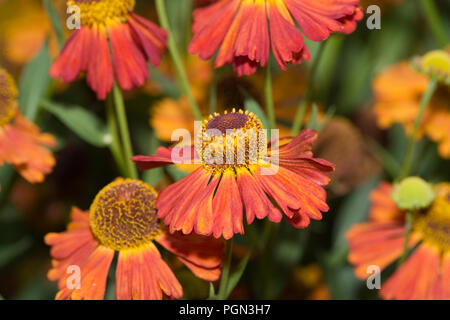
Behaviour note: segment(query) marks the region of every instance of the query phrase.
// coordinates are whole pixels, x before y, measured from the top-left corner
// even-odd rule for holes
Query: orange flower
[[[74,81],[80,72],[86,72],[88,85],[96,92],[99,99],[105,99],[107,94],[111,91],[116,77],[121,89],[128,90],[143,85],[148,77],[147,61],[156,66],[160,63],[162,52],[166,46],[167,32],[151,22],[137,15],[132,12],[135,4],[135,0],[68,0],[67,6],[79,6],[81,13],[81,28],[74,31],[69,38],[58,59],[50,69],[51,77],[60,78],[65,82]]]
[[[296,26],[296,22],[307,38],[316,41],[325,40],[333,32],[351,33],[355,30],[357,22],[363,18],[363,12],[358,6],[358,0],[215,0],[213,4],[194,10],[193,39],[189,47],[190,54],[198,54],[203,59],[208,59],[220,48],[215,62],[216,68],[231,63],[238,75],[249,75],[255,72],[258,64],[264,67],[269,59],[270,46],[277,62],[282,70],[286,70],[286,63],[299,64],[303,59],[310,60],[310,53],[304,43],[304,39],[300,31]]]
[[[436,186],[437,197],[428,209],[415,213],[409,247],[413,248],[420,243],[416,249],[394,274],[382,285],[380,295],[386,299],[450,299],[450,183],[444,183]],[[350,247],[349,261],[355,265],[355,272],[357,277],[363,279],[368,277],[367,266],[376,265],[384,269],[402,255],[405,241],[405,213],[399,210],[390,195],[392,186],[384,181],[371,195],[372,206],[370,214],[370,221],[353,226],[347,233],[347,237]]]
[[[427,87],[429,79],[427,76],[417,72],[412,67],[408,62],[403,62],[390,67],[378,75],[373,82],[373,89],[375,97],[375,104],[374,109],[377,119],[378,125],[382,128],[388,128],[395,123],[401,123],[409,134],[412,130],[413,124],[418,112],[421,98]],[[450,110],[448,107],[448,102],[450,98],[450,86],[439,85],[424,115],[419,131],[419,133],[427,135],[430,139],[438,143],[438,150],[440,155],[446,159],[450,158]]]
[[[50,173],[55,164],[55,160],[51,152],[45,147],[53,147],[57,144],[55,138],[49,134],[41,133],[38,127],[22,116],[17,106],[17,97],[18,93],[16,85],[11,75],[3,69],[0,69],[0,166],[7,162],[14,166],[17,171],[27,180],[32,183],[43,181],[44,175]]]
[[[278,151],[279,165],[261,153],[261,146],[267,145],[264,129],[259,119],[252,113],[234,110],[230,113],[216,114],[203,122],[202,130],[197,138],[203,139],[194,145],[198,147],[195,151],[201,161],[200,167],[186,177],[163,190],[157,200],[158,216],[164,219],[165,224],[170,226],[170,232],[179,231],[188,234],[193,231],[203,235],[213,234],[216,238],[222,236],[227,240],[237,233],[244,234],[243,219],[243,209],[245,208],[248,225],[256,218],[261,219],[267,217],[274,222],[279,222],[284,214],[292,225],[297,228],[306,228],[312,219],[319,220],[323,217],[321,211],[328,211],[326,200],[326,191],[321,187],[330,181],[326,174],[334,169],[333,165],[325,160],[312,158],[311,146],[317,135],[315,131],[305,130],[289,142],[281,146]],[[170,149],[160,147],[154,156],[136,156],[132,158],[142,170],[174,164]],[[217,136],[208,136],[211,129],[223,134],[221,138]],[[248,136],[252,133],[256,140],[251,143]],[[272,155],[278,152],[274,149],[267,152]],[[271,198],[277,203],[278,208],[272,203]],[[223,148],[222,159],[219,152]]]
[[[115,299],[153,299],[160,299],[164,297],[180,298],[182,294],[182,287],[168,266],[164,261],[154,243],[155,241],[172,253],[198,277],[210,281],[219,279],[224,242],[195,235],[170,234],[158,221],[155,207],[156,191],[149,185],[137,180],[118,178],[99,192],[91,206],[90,211],[82,211],[76,208],[72,208],[71,221],[66,232],[46,234],[45,242],[51,246],[52,268],[48,273],[48,279],[58,282],[59,291],[55,299],[81,299],[98,300],[104,297],[107,276],[115,251],[119,252],[116,272]],[[68,266],[78,266],[81,272],[79,286],[68,287],[68,279],[71,275],[68,271]]]

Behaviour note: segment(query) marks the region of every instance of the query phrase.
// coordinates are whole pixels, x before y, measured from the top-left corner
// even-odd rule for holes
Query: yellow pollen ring
[[[138,248],[151,242],[161,231],[159,222],[157,216],[155,202],[157,194],[153,187],[139,180],[125,179],[119,178],[103,188],[97,195],[90,208],[90,224],[92,232],[98,241],[104,246],[117,251],[128,249]]]
[[[430,208],[424,212],[418,212],[414,219],[414,230],[422,234],[424,241],[443,251],[450,252],[450,191],[449,184],[438,185],[437,196]]]
[[[80,8],[81,24],[85,26],[101,25],[105,25],[112,20],[117,20],[126,19],[130,11],[133,11],[135,4],[135,0],[67,0],[67,6],[77,6]]]
[[[209,170],[222,172],[226,170],[249,166],[258,163],[262,156],[262,152],[267,145],[267,136],[261,121],[251,112],[241,110],[237,111],[234,109],[229,113],[226,111],[221,115],[217,113],[210,115],[208,119],[204,120],[201,131],[196,134],[196,150],[201,160],[204,167]]]
[[[14,80],[10,74],[4,69],[0,69],[0,127],[2,127],[10,122],[16,113],[17,109],[17,104],[18,90]]]

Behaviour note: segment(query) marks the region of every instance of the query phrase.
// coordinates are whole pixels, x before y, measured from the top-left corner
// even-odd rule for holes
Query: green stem
[[[272,89],[272,78],[270,64],[270,59],[266,66],[265,87],[265,92],[266,110],[268,117],[269,122],[271,129],[275,129],[276,128],[276,124],[274,108],[273,96]]]
[[[106,112],[108,128],[111,135],[112,142],[109,146],[111,152],[115,160],[120,172],[124,176],[129,176],[127,164],[126,166],[126,162],[123,157],[122,147],[117,129],[116,116],[114,109],[114,103],[112,95],[108,95],[107,100]]]
[[[202,116],[200,110],[196,102],[189,84],[187,76],[185,70],[183,66],[181,57],[171,30],[164,3],[164,0],[156,0],[155,2],[157,11],[161,26],[169,32],[168,40],[168,47],[169,51],[174,63],[179,79],[181,83],[182,89],[188,100],[193,113],[196,119],[202,121]]]
[[[134,164],[131,160],[131,158],[133,155],[130,136],[129,131],[122,92],[116,82],[113,88],[113,95],[117,120],[123,148],[123,155],[125,163],[128,169],[128,177],[134,179],[138,178],[137,170]]]
[[[230,270],[231,266],[232,256],[233,238],[232,238],[226,242],[226,260],[222,270],[222,275],[221,277],[219,291],[217,296],[219,300],[223,300],[227,299],[227,295]]]
[[[405,239],[402,256],[398,262],[397,268],[401,266],[406,259],[408,255],[409,244],[412,227],[414,212],[410,210],[406,214],[406,222],[405,229],[406,227],[405,235]]]
[[[449,41],[448,37],[443,24],[434,0],[421,0],[421,6],[430,29],[435,39],[439,44],[439,45],[443,47],[447,45]]]
[[[294,119],[292,130],[292,136],[296,136],[300,131],[302,123],[307,106],[311,99],[313,94],[315,77],[322,56],[325,48],[326,41],[322,41],[319,46],[318,52],[311,68],[308,83],[304,97],[300,102]]]
[[[413,158],[417,135],[423,116],[428,105],[436,89],[437,85],[437,81],[434,79],[430,79],[426,90],[422,97],[420,104],[418,113],[415,119],[413,131],[409,139],[407,150],[405,156],[400,174],[397,180],[401,180],[405,178],[409,175],[412,162]]]

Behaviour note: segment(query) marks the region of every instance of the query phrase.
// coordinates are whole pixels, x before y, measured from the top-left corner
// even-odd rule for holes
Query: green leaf
[[[244,102],[245,109],[249,111],[249,112],[253,112],[260,120],[265,128],[269,128],[270,127],[269,122],[264,112],[258,102],[251,97],[247,96]]]
[[[149,69],[148,67],[150,78],[158,84],[159,84],[162,90],[163,95],[174,99],[178,99],[179,98],[181,93],[179,87],[176,82],[175,82],[168,77],[156,68],[155,68],[150,65],[149,64]]]
[[[48,49],[48,43],[46,42],[42,47],[40,51],[37,55],[31,62],[27,64],[22,73],[19,84],[19,105],[25,117],[33,121],[37,114],[40,101],[46,93],[50,83],[49,71],[50,65],[50,59]]]
[[[316,104],[313,104],[312,107],[312,112],[308,123],[307,126],[308,129],[316,130],[318,127],[318,108]]]
[[[214,286],[212,282],[210,282],[209,293],[209,299],[214,299],[216,296],[215,290]]]
[[[155,186],[162,180],[164,173],[163,168],[155,168],[153,169],[144,171],[142,175],[143,177],[143,181],[144,181],[154,186]],[[145,151],[146,154],[153,154],[155,153],[157,149],[161,144],[156,135],[153,131],[149,130],[145,130],[149,132],[148,135],[148,143],[147,141],[148,146]]]
[[[111,137],[105,125],[96,115],[81,107],[77,106],[68,106],[47,101],[43,101],[41,104],[43,108],[52,114],[56,117],[83,140],[97,147],[107,147],[111,142]]]
[[[50,20],[57,38],[59,50],[63,47],[64,43],[64,36],[62,24],[52,3],[50,0],[43,0],[43,5],[46,10],[48,15],[49,15]]]
[[[228,297],[234,289],[239,282],[245,270],[252,252],[251,248],[246,256],[241,260],[236,269],[233,273],[229,278],[228,285],[226,293],[226,297]]]
[[[336,111],[336,108],[333,106],[327,110],[327,111],[323,119],[318,126],[317,130],[320,132],[327,124],[331,119],[334,115]]]
[[[28,237],[30,236],[25,236],[25,237],[18,241],[12,244],[5,245],[0,247],[0,268],[8,264],[21,255],[31,247],[32,242],[31,238]]]

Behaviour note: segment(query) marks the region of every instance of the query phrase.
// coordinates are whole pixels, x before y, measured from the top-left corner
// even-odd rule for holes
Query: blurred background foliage
[[[258,222],[248,227],[246,237],[238,236],[233,254],[234,268],[240,270],[239,262],[247,256],[250,235],[258,236],[267,249],[255,248],[242,278],[229,298],[236,299],[254,298],[275,299],[377,299],[377,293],[367,289],[364,282],[357,280],[346,260],[348,247],[344,236],[351,224],[366,220],[369,206],[368,195],[380,179],[389,180],[397,173],[407,142],[403,129],[397,125],[386,131],[378,129],[371,109],[373,101],[372,78],[387,66],[442,46],[438,37],[434,37],[425,18],[423,1],[415,0],[394,1],[366,0],[362,5],[379,4],[382,9],[381,30],[367,30],[365,18],[352,35],[332,35],[320,49],[317,43],[307,41],[313,57],[322,49],[323,53],[314,81],[313,99],[318,107],[308,109],[305,125],[322,130],[315,147],[316,155],[336,163],[337,169],[328,190],[330,210],[321,221],[315,221],[305,230],[296,230],[284,221],[274,227],[279,229],[275,237],[267,237],[266,224]],[[53,81],[48,75],[48,69],[68,33],[65,27],[65,3],[61,0],[0,0],[0,64],[15,76],[20,88],[19,103],[24,115],[58,138],[56,167],[42,184],[32,185],[21,178],[7,165],[0,167],[0,295],[6,299],[54,299],[56,285],[47,280],[46,273],[50,265],[49,248],[43,244],[43,235],[64,230],[72,205],[88,209],[93,198],[100,189],[120,174],[110,153],[110,141],[104,103],[98,101],[82,79],[69,85]],[[167,0],[166,4],[175,38],[181,52],[186,53],[184,60],[190,80],[205,116],[211,111],[234,107],[248,108],[264,119],[263,70],[252,76],[237,78],[228,67],[214,71],[209,63],[200,64],[186,54],[191,35],[190,28],[193,3],[189,0]],[[150,68],[151,79],[145,87],[126,93],[126,104],[135,154],[150,154],[160,145],[167,144],[163,133],[166,124],[176,125],[179,118],[163,113],[169,109],[167,99],[180,106],[180,89],[167,54],[160,68]],[[299,101],[303,95],[312,63],[305,63],[281,73],[274,64],[274,96],[278,126],[282,130],[290,127]],[[439,158],[434,143],[423,138],[416,154],[421,157],[413,171],[431,182],[450,181],[450,170],[447,162]],[[185,290],[185,298],[204,298],[208,296],[209,284],[195,278],[175,260],[172,265]],[[141,173],[141,178],[160,189],[187,173],[170,167]],[[137,1],[136,12],[152,20],[158,21],[152,1]],[[450,32],[450,1],[436,0],[448,36]],[[112,284],[108,286],[106,298],[113,298],[114,289]]]

